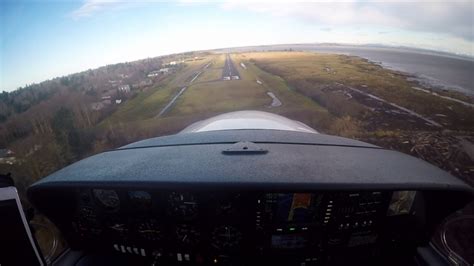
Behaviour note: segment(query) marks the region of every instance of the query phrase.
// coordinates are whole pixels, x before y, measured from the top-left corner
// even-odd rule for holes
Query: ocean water
[[[234,48],[238,50],[242,49],[259,50],[271,50],[290,49],[320,52],[327,53],[337,53],[358,56],[382,65],[383,67],[407,73],[413,75],[417,81],[430,87],[434,87],[440,89],[455,90],[474,97],[474,59],[465,57],[413,49],[364,46],[332,45],[296,44],[298,45],[282,45]]]

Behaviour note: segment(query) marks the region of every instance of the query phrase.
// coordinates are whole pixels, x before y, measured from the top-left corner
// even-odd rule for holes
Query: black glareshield
[[[37,247],[23,212],[16,188],[12,186],[5,187],[0,187],[0,265],[4,266],[13,265],[45,265],[43,258],[38,247]]]

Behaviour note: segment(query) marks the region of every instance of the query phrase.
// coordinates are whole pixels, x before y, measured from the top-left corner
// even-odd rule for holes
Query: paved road
[[[268,95],[272,98],[272,102],[270,106],[271,107],[278,107],[282,105],[282,103],[276,96],[273,92],[267,92],[267,96]]]
[[[239,73],[232,60],[229,54],[226,54],[226,58],[222,74],[222,79],[225,80],[230,80],[234,79],[236,80],[240,79]]]

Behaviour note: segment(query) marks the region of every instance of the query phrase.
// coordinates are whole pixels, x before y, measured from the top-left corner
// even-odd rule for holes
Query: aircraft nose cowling
[[[257,129],[269,129],[278,130],[293,131],[318,134],[318,132],[310,127],[301,122],[289,119],[279,115],[261,111],[237,111],[219,115],[208,119],[202,120],[192,124],[181,131],[180,133],[190,133],[211,131],[226,130]]]

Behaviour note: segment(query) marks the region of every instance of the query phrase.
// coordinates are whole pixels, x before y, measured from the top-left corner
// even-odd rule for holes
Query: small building
[[[138,84],[141,86],[149,86],[153,84],[153,83],[151,79],[146,79],[142,81]]]
[[[155,77],[160,75],[160,71],[154,71],[150,72],[147,76],[148,77]]]
[[[163,73],[168,73],[170,69],[168,68],[162,68],[158,70],[160,71],[158,72]]]
[[[154,83],[153,82],[152,80],[147,78],[148,79],[145,79],[139,82],[132,85],[132,88],[140,88],[150,86]]]
[[[122,103],[122,99],[116,99],[115,102],[117,104],[121,104]]]
[[[167,63],[164,63],[163,66],[166,67],[176,67],[180,64],[185,62],[185,60],[182,60],[178,61],[171,61]]]
[[[131,86],[127,84],[125,85],[121,85],[118,87],[118,91],[121,92],[125,93],[129,93],[131,89],[130,87]]]

